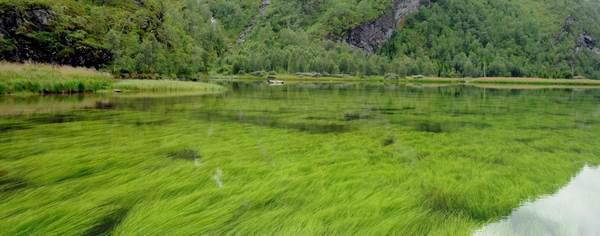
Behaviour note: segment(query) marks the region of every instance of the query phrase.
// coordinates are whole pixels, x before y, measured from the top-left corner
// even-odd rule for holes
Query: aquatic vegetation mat
[[[223,234],[338,235],[392,234],[403,235],[469,235],[509,216],[524,203],[556,193],[586,166],[597,166],[600,162],[600,123],[599,90],[567,89],[524,90],[484,89],[460,86],[416,88],[399,86],[385,87],[355,85],[324,88],[300,84],[281,87],[231,84],[232,92],[218,95],[143,98],[103,97],[79,99],[85,105],[38,114],[0,116],[0,235],[42,234],[71,235],[219,235]],[[1,100],[15,107],[24,101]]]

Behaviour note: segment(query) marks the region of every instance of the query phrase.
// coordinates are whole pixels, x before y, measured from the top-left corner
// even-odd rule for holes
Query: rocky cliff
[[[108,63],[111,59],[111,54],[109,50],[96,45],[90,45],[85,38],[79,38],[74,36],[85,34],[85,31],[79,28],[69,29],[57,29],[57,23],[61,17],[47,5],[35,4],[25,6],[19,5],[4,4],[0,3],[0,60],[17,61],[25,61],[29,60],[46,63],[64,64],[76,66],[96,67],[100,67]]]
[[[584,50],[589,50],[595,53],[596,54],[600,55],[600,48],[597,47],[595,39],[589,33],[585,32],[579,35],[576,41],[576,46],[575,50],[576,52],[580,52]]]
[[[582,48],[589,49],[594,49],[595,47],[595,42],[593,38],[590,34],[584,32],[579,35],[576,42],[576,46],[577,50],[584,49]]]
[[[244,29],[240,34],[237,41],[238,44],[241,43],[245,42],[246,38],[250,32],[252,32],[253,29],[257,22],[258,17],[263,16],[265,13],[267,8],[270,4],[272,0],[262,0],[261,5],[260,4],[258,15],[252,18],[252,19],[244,28]]]
[[[361,49],[368,53],[373,52],[381,47],[392,35],[398,25],[407,15],[416,11],[424,3],[428,3],[431,1],[419,0],[394,0],[392,8],[387,13],[376,19],[358,26],[350,30],[347,34],[345,41],[353,46]]]

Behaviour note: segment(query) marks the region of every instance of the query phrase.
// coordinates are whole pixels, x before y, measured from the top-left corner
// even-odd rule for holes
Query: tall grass
[[[64,94],[88,92],[93,92],[98,90],[110,88],[111,84],[111,75],[107,73],[102,73],[92,69],[40,64],[19,64],[2,62],[0,65],[0,94],[8,94],[26,92],[45,94]]]
[[[225,88],[219,85],[206,83],[186,81],[164,80],[122,80],[114,84],[113,88],[118,89],[129,91],[142,92],[221,92],[225,90]]]

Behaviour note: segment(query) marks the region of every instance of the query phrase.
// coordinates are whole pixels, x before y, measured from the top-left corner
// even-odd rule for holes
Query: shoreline
[[[411,76],[402,78],[395,76],[391,79],[381,76],[363,76],[337,75],[330,76],[312,75],[276,74],[259,76],[255,75],[224,75],[214,74],[198,81],[176,80],[151,80],[117,79],[112,74],[87,68],[81,68],[43,64],[28,64],[0,63],[0,95],[20,96],[43,95],[72,95],[92,93],[106,93],[110,91],[118,93],[137,93],[141,92],[150,93],[180,92],[191,93],[218,93],[226,91],[226,86],[218,85],[218,82],[240,81],[245,82],[263,82],[267,77],[283,81],[287,84],[304,83],[372,83],[411,85],[470,85],[482,88],[527,89],[560,88],[600,88],[600,80],[580,79],[556,79],[504,77],[470,78],[449,78],[418,76]]]
[[[475,78],[448,78],[434,77],[412,78],[408,77],[395,80],[387,80],[382,76],[372,76],[361,78],[355,76],[341,77],[329,77],[325,76],[319,77],[313,77],[293,75],[274,75],[275,79],[290,83],[302,83],[306,82],[327,83],[359,82],[372,83],[384,83],[413,84],[464,84],[485,87],[490,87],[496,85],[503,87],[507,85],[521,85],[544,86],[586,87],[593,88],[600,88],[600,80],[582,79],[555,79],[515,77],[497,77]],[[264,78],[250,75],[237,75],[231,76],[213,75],[209,77],[209,81],[245,81],[249,82],[266,80]]]

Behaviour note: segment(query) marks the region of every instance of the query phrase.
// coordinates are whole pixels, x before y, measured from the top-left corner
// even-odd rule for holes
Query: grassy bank
[[[600,80],[580,79],[553,79],[531,78],[507,77],[470,78],[455,78],[433,77],[423,77],[417,76],[401,77],[397,79],[385,79],[384,76],[367,76],[361,77],[348,75],[335,77],[333,76],[305,76],[286,74],[273,75],[274,78],[288,82],[383,82],[390,83],[394,82],[401,83],[426,84],[453,84],[468,83],[475,84],[498,85],[531,85],[554,86],[600,86]],[[248,75],[230,76],[214,75],[210,78],[217,80],[264,80],[263,77]]]
[[[392,82],[403,83],[426,84],[458,84],[463,83],[493,85],[529,85],[552,86],[600,86],[600,80],[582,79],[549,79],[539,78],[517,77],[497,77],[475,78],[455,78],[433,77],[423,77],[417,76],[401,77],[395,80],[385,79],[384,76],[367,76],[361,77],[348,75],[339,77],[329,76],[305,76],[286,74],[274,75],[277,79],[290,82],[359,82]],[[249,75],[242,76],[214,76],[211,78],[218,79],[243,80],[261,80],[265,78]]]
[[[385,79],[384,76],[354,76],[350,75],[338,76],[313,76],[286,74],[271,75],[276,79],[288,82],[387,82],[410,83],[436,83],[440,84],[451,83],[464,83],[468,80],[464,78],[452,78],[430,77],[409,77],[394,79]],[[210,78],[214,80],[253,81],[267,79],[264,77],[249,75],[213,75]]]
[[[95,92],[100,90],[117,89],[127,92],[177,92],[204,93],[223,92],[225,88],[219,85],[196,82],[165,80],[121,80],[116,82],[112,78],[111,74],[97,71],[93,69],[41,64],[30,64],[0,63],[0,95],[11,94],[68,94],[90,92]]]
[[[92,69],[69,67],[71,66],[60,66],[40,64],[26,64],[0,63],[0,94],[28,93],[51,94],[65,94],[87,92],[93,92],[98,90],[110,88],[111,84],[111,75],[106,73],[102,73]]]
[[[110,74],[97,71],[92,69],[40,64],[26,64],[0,63],[0,95],[5,94],[31,93],[38,94],[67,94],[89,92],[110,89],[117,89],[127,92],[148,92],[152,93],[161,92],[210,93],[222,92],[226,89],[218,85],[205,83],[169,80],[121,80],[115,83]],[[292,83],[297,82],[374,82],[420,84],[451,84],[464,83],[482,85],[525,85],[548,86],[600,86],[600,80],[590,80],[523,78],[450,78],[428,77],[410,77],[394,79],[386,79],[382,76],[370,76],[362,77],[346,75],[342,76],[308,76],[285,74],[273,75],[277,79]],[[210,78],[217,80],[264,80],[264,77],[248,75],[234,76],[214,75]]]
[[[201,92],[205,93],[222,92],[226,89],[220,85],[206,83],[186,81],[164,80],[122,80],[117,82],[113,86],[113,88],[124,91],[137,92]]]
[[[486,78],[479,78],[466,80],[470,83],[481,84],[512,84],[537,85],[561,85],[584,86],[600,86],[600,80],[578,79],[553,79],[531,78],[524,78],[502,77],[490,77]]]

